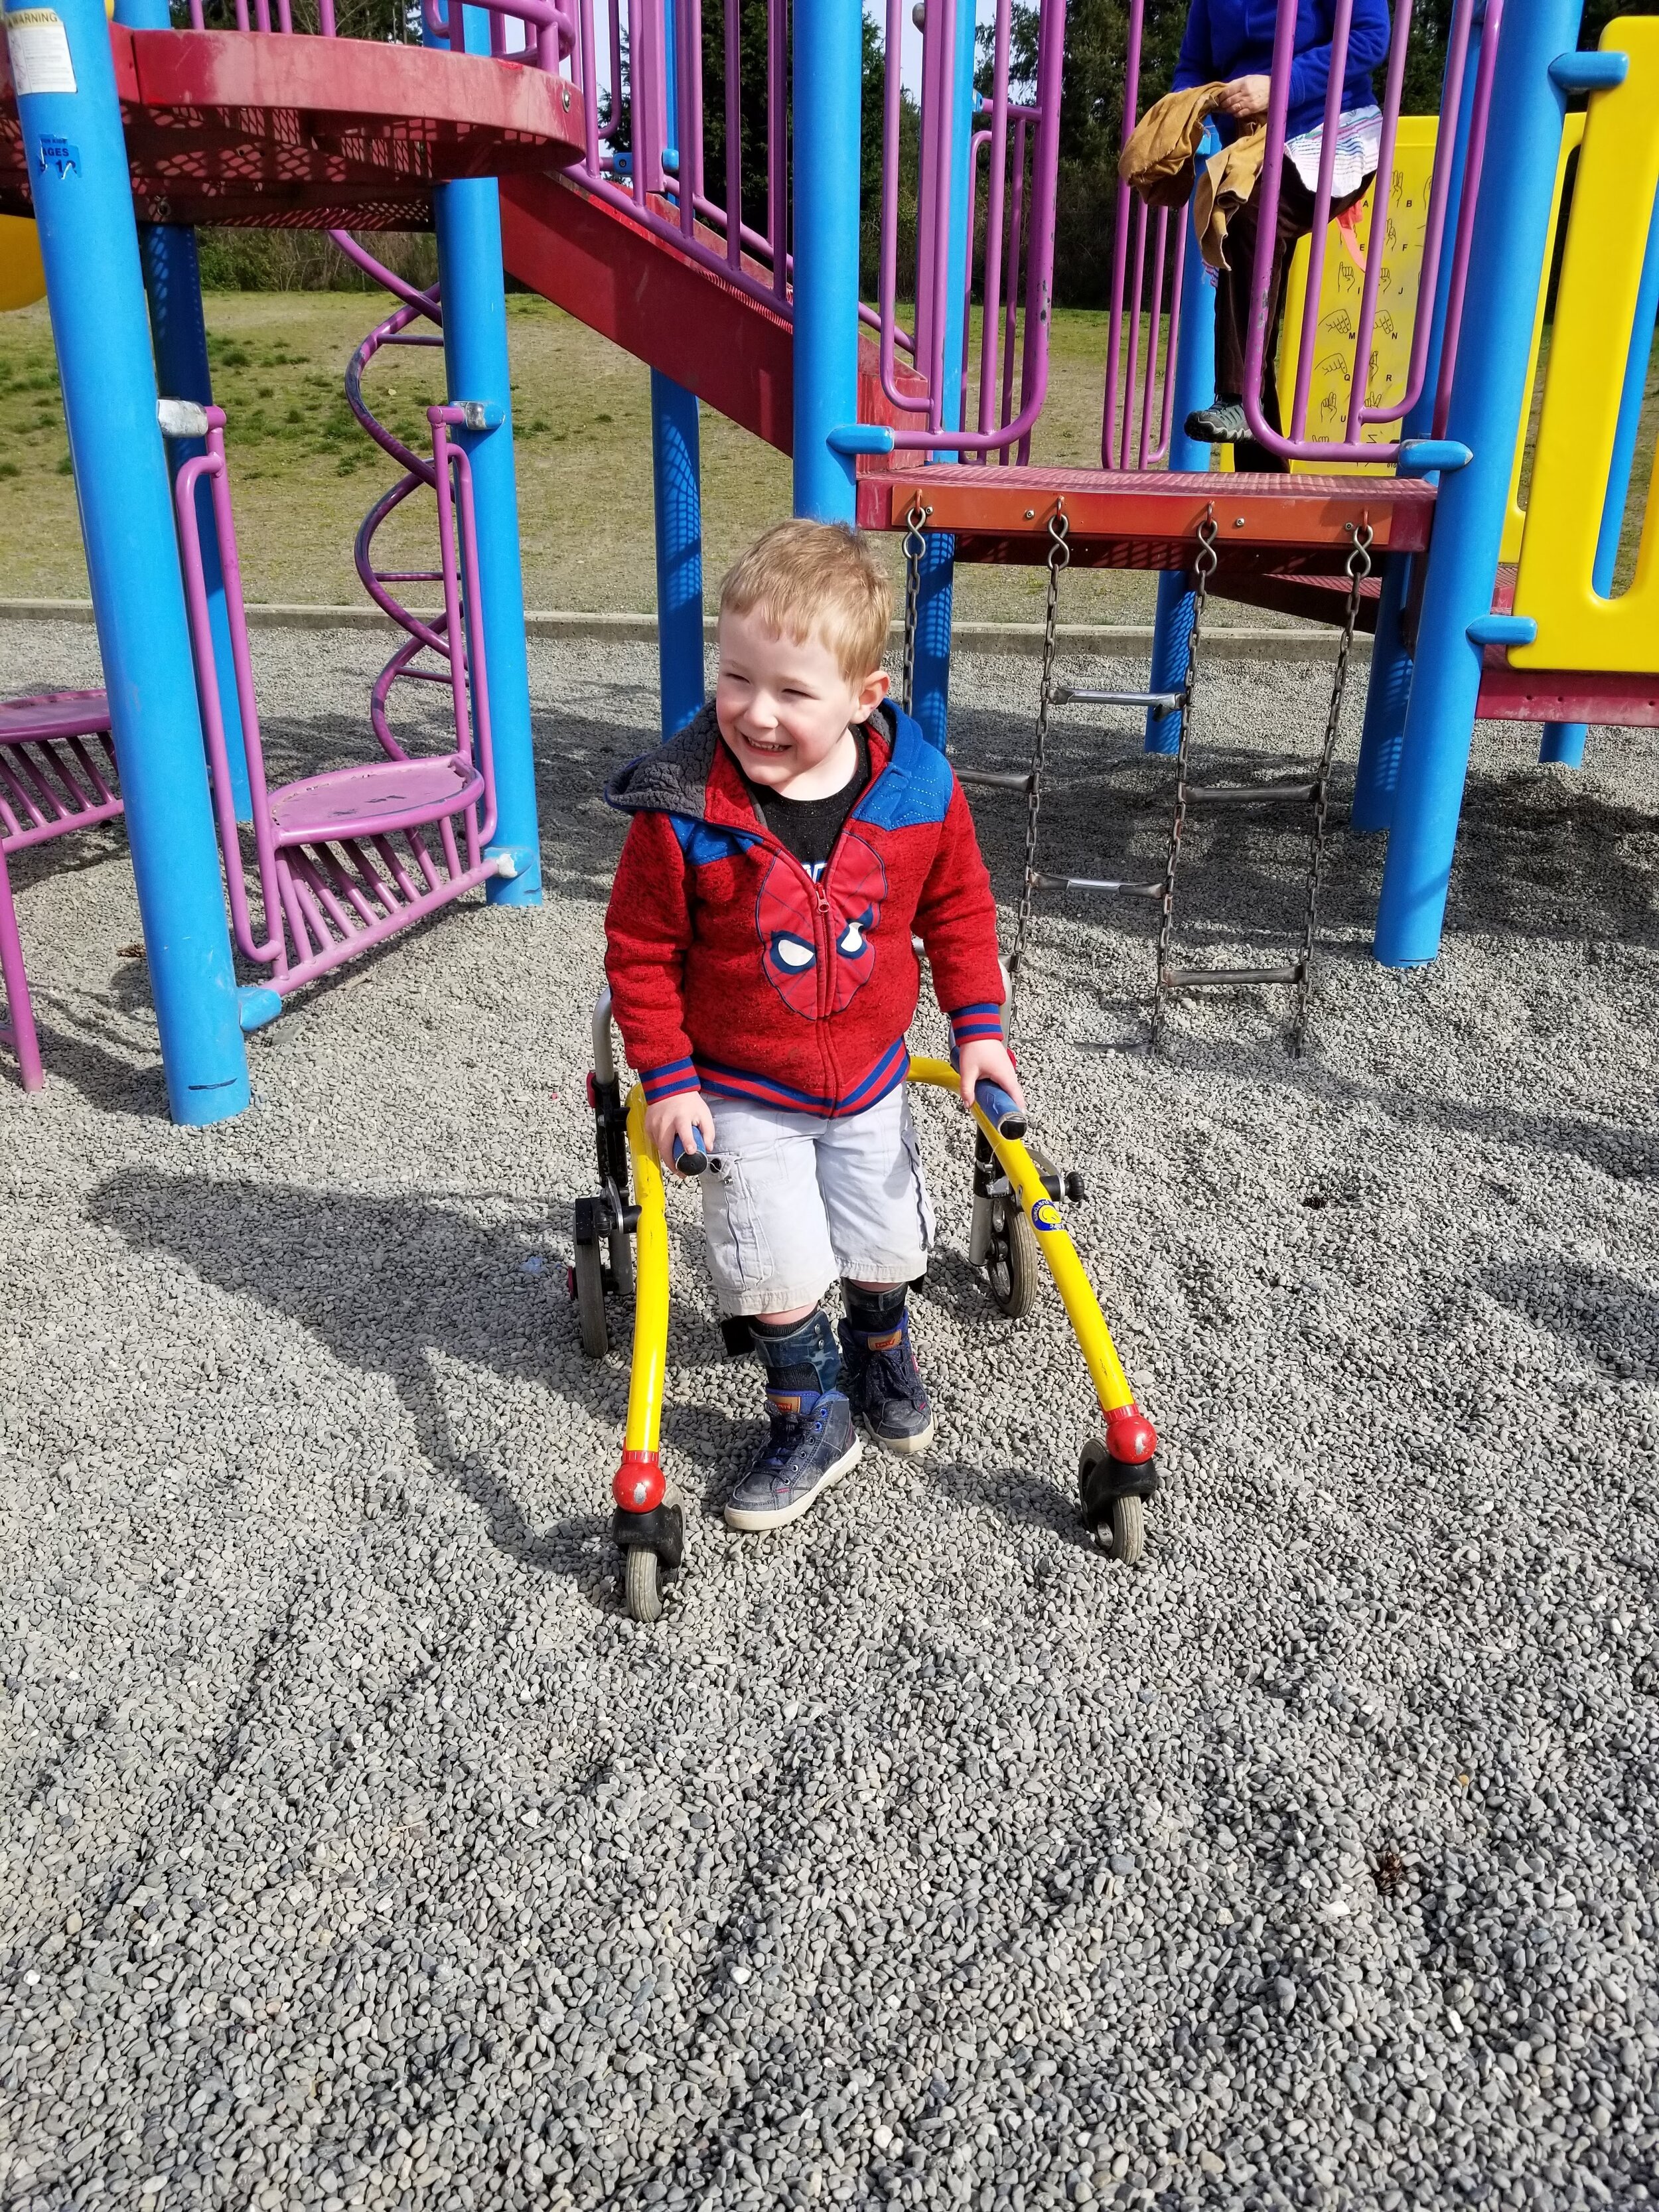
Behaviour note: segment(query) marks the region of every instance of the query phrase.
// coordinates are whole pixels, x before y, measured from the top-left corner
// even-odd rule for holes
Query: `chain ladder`
[[[906,531],[902,543],[905,572],[902,679],[902,702],[906,714],[914,714],[915,657],[922,562],[927,547],[923,528],[933,510],[916,495],[906,516]]]
[[[1331,696],[1315,787],[1310,858],[1303,942],[1297,966],[1297,1000],[1291,1040],[1291,1051],[1299,1056],[1304,1047],[1311,1006],[1311,975],[1317,920],[1317,909],[1326,854],[1328,785],[1344,701],[1352,649],[1363,596],[1363,585],[1371,570],[1370,550],[1374,533],[1368,523],[1363,523],[1353,532],[1353,544],[1346,562],[1349,588],[1334,673]]]
[[[1170,833],[1160,907],[1160,924],[1156,952],[1156,975],[1150,1045],[1155,1052],[1161,1045],[1165,1008],[1168,958],[1173,928],[1174,897],[1188,805],[1188,781],[1193,702],[1199,662],[1201,626],[1206,606],[1209,584],[1218,565],[1218,530],[1212,505],[1198,531],[1199,550],[1195,558],[1193,616],[1179,711],[1181,718],[1176,761],[1176,809]]]
[[[1052,698],[1060,578],[1070,564],[1069,524],[1060,499],[1048,524],[1048,577],[1039,698],[1030,770],[1028,776],[1024,862],[1014,946],[1010,963],[1010,984],[1005,1029],[1011,1042],[1014,1034],[1016,1005],[1022,976],[1038,875],[1036,864]]]

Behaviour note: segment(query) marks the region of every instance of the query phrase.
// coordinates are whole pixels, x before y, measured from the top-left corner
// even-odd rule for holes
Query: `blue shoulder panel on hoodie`
[[[689,866],[695,868],[732,858],[753,841],[731,830],[714,828],[705,822],[678,815],[669,815],[670,823]]]
[[[887,831],[944,822],[956,783],[949,759],[924,737],[916,721],[894,705],[890,709],[896,732],[893,750],[886,769],[874,779],[868,793],[855,809],[854,818]]]

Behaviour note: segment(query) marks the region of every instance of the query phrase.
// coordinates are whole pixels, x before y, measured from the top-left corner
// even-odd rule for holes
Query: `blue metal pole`
[[[1583,0],[1534,0],[1505,15],[1493,84],[1492,114],[1502,120],[1486,143],[1478,221],[1484,249],[1472,258],[1447,435],[1472,449],[1471,463],[1441,480],[1375,942],[1377,958],[1389,967],[1423,964],[1437,956],[1480,690],[1482,644],[1468,632],[1489,614],[1507,503],[1510,473],[1523,399],[1530,337],[1547,240],[1565,95],[1550,76],[1550,64],[1575,47]]]
[[[447,398],[452,404],[473,400],[501,412],[497,428],[451,433],[470,456],[473,477],[498,821],[490,853],[510,854],[516,872],[489,879],[489,903],[541,904],[542,878],[531,723],[498,189],[495,179],[466,179],[434,186],[433,198],[441,297]],[[459,22],[465,52],[489,53],[488,19],[481,10],[450,3],[450,23]],[[446,43],[426,32],[428,43]]]
[[[828,436],[857,420],[862,15],[856,0],[813,0],[792,10],[793,331],[793,503],[796,514],[851,523],[856,512],[853,456],[831,450]]]
[[[163,396],[210,404],[212,396],[195,230],[190,226],[139,224],[138,239],[158,383]],[[222,564],[210,486],[204,481],[196,490],[196,507],[215,656],[216,682],[237,820],[251,822],[252,808]],[[115,21],[131,27],[167,29],[172,21],[168,0],[116,0]],[[169,467],[174,479],[185,462],[205,452],[204,440],[174,440],[166,444]]]
[[[661,726],[665,741],[684,727],[703,705],[705,696],[702,600],[703,597],[698,403],[695,396],[655,369],[651,372],[652,419]]]
[[[952,222],[949,235],[943,356],[946,382],[941,419],[949,428],[962,427],[962,378],[969,258],[972,247],[966,219],[974,117],[975,9],[969,0],[957,0],[956,53],[946,60],[953,73],[949,194]],[[950,678],[954,592],[955,534],[940,531],[928,535],[920,575],[913,672],[912,711],[925,737],[941,750],[948,750]],[[954,462],[956,454],[940,453],[933,459]]]
[[[1179,343],[1168,469],[1185,472],[1208,472],[1213,448],[1187,438],[1183,427],[1188,415],[1209,404],[1214,395],[1216,276],[1205,266],[1190,213],[1187,215],[1188,236],[1179,305]],[[1183,571],[1163,571],[1158,574],[1150,689],[1156,691],[1178,690],[1184,684],[1188,647],[1194,618],[1195,600]],[[1170,755],[1179,750],[1179,717],[1147,712],[1144,749],[1147,753]],[[1212,125],[1207,125],[1198,151],[1201,161],[1220,143]]]
[[[165,396],[210,404],[212,400],[195,230],[189,226],[139,225],[139,242],[158,383]],[[236,819],[243,823],[252,820],[252,806],[223,575],[210,485],[205,478],[196,486],[195,500],[214,648],[216,685],[223,723]],[[186,461],[205,452],[204,440],[184,438],[167,441],[167,463],[173,479]]]
[[[1553,764],[1579,769],[1583,764],[1589,726],[1581,722],[1549,722],[1544,724],[1539,757],[1540,764]]]
[[[1656,194],[1647,235],[1647,242],[1593,572],[1594,590],[1605,599],[1612,594],[1644,397],[1656,323],[1659,319],[1659,198]],[[1576,768],[1582,765],[1587,734],[1584,723],[1546,723],[1540,762]]]
[[[1352,827],[1361,833],[1387,830],[1391,819],[1413,666],[1404,638],[1404,616],[1411,583],[1411,556],[1385,556],[1353,793]],[[1448,175],[1448,200],[1422,391],[1401,426],[1402,440],[1430,435],[1443,356],[1449,283],[1466,170],[1474,97],[1485,17],[1481,5],[1472,27],[1455,119],[1452,161]]]
[[[705,696],[702,623],[702,585],[699,411],[696,397],[654,368],[651,372],[653,457],[661,730],[665,741],[685,726],[702,707]],[[663,0],[665,114],[664,165],[672,173],[678,167],[679,82],[676,0]]]
[[[34,29],[30,70],[21,74],[15,33],[12,56],[91,586],[170,1109],[176,1122],[199,1125],[229,1118],[248,1105],[249,1088],[162,441],[126,155],[103,0],[54,0],[54,12]]]

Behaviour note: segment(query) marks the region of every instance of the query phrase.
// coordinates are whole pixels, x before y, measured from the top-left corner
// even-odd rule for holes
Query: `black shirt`
[[[828,863],[836,841],[869,782],[871,772],[867,728],[862,722],[853,726],[858,757],[854,774],[846,785],[831,795],[812,799],[795,799],[743,776],[750,794],[767,828],[816,878]]]

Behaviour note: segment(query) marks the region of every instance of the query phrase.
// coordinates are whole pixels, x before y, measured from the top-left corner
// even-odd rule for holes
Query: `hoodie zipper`
[[[838,835],[820,878],[814,878],[803,862],[773,834],[756,803],[751,802],[766,848],[784,857],[801,875],[813,897],[817,988],[818,1022],[826,1024],[831,1011],[831,960],[833,951],[832,911],[828,894],[830,878],[858,810],[890,763],[890,751],[888,763],[874,769],[854,808]],[[820,1030],[821,1045],[828,1079],[826,1095],[833,1098],[839,1097],[839,1073],[826,1032]]]

